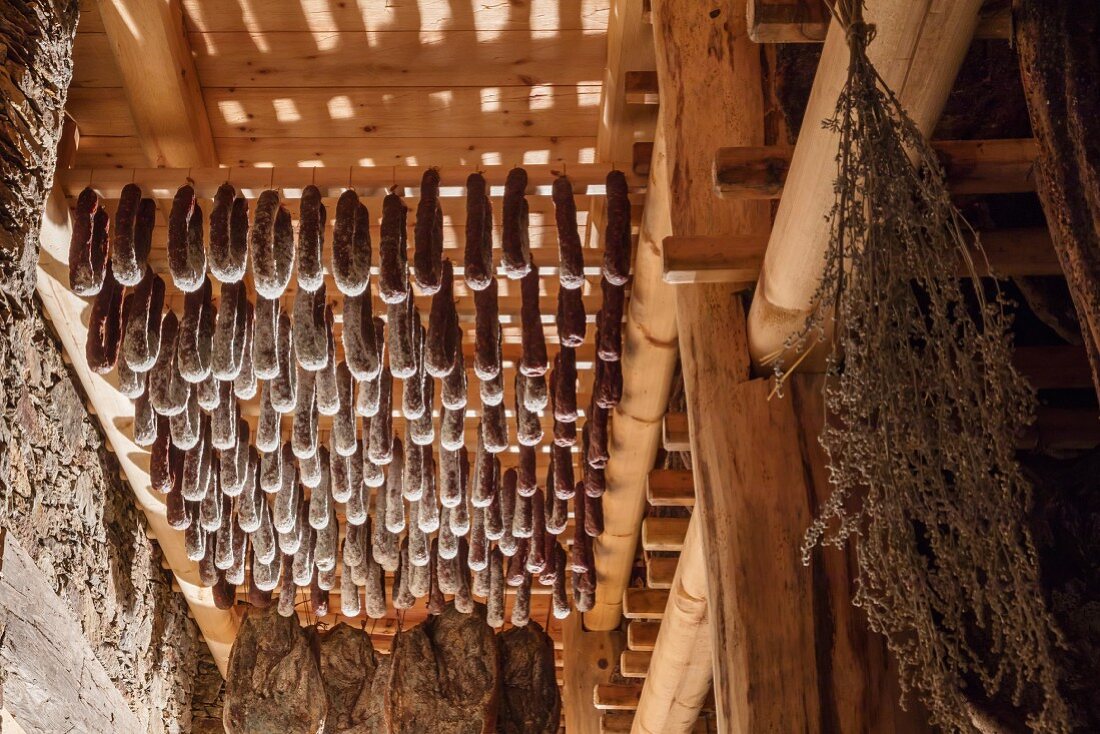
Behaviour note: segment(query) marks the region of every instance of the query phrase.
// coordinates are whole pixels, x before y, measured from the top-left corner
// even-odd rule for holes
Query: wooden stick
[[[1037,154],[1037,147],[1033,139],[934,141],[933,145],[944,167],[948,185],[952,193],[960,195],[1029,192],[1035,189],[1032,172]],[[715,183],[720,196],[741,199],[780,199],[789,172],[794,149],[789,146],[763,146],[759,147],[725,147],[718,150],[715,159]]]
[[[76,196],[85,186],[91,186],[105,199],[116,199],[126,184],[137,183],[146,197],[170,200],[181,185],[191,182],[198,198],[212,198],[218,187],[227,182],[235,186],[239,194],[252,198],[267,189],[279,189],[284,199],[298,199],[306,186],[313,184],[319,187],[323,197],[336,197],[349,187],[364,195],[397,187],[410,196],[418,192],[424,167],[419,166],[312,168],[286,167],[258,168],[164,168],[138,169],[71,169],[57,172],[58,185],[67,196]],[[551,165],[545,164],[525,165],[529,183],[526,193],[548,195],[555,179],[562,175],[568,176],[577,194],[601,195],[606,177],[614,164],[597,164]],[[490,196],[502,196],[504,182],[512,166],[440,166],[441,197],[465,196],[465,179],[473,172],[481,171],[490,185]],[[644,189],[645,181],[627,171],[628,182],[636,192]]]

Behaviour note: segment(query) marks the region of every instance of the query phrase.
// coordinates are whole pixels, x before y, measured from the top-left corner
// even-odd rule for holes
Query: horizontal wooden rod
[[[647,588],[667,590],[671,588],[679,561],[679,556],[662,556],[650,555],[646,560],[646,580]]]
[[[661,623],[657,621],[633,620],[627,624],[627,645],[628,649],[639,651],[652,651],[656,643]]]
[[[1025,192],[1034,191],[1033,167],[1038,152],[1034,139],[1003,139],[994,140],[932,141],[933,146],[944,168],[948,185],[952,193],[958,195]],[[714,175],[717,192],[724,197],[749,200],[780,198],[788,175],[794,150],[793,146],[721,147],[715,157]]]
[[[723,283],[752,285],[759,276],[768,242],[768,234],[756,235],[735,235],[720,237],[667,237],[663,244],[663,278],[667,284]],[[1040,227],[982,231],[977,233],[990,268],[978,256],[973,259],[980,275],[987,275],[990,270],[999,277],[1062,275],[1063,271],[1055,253],[1048,229]],[[960,275],[967,275],[960,262]]]
[[[647,486],[647,501],[652,506],[694,507],[695,502],[695,493],[693,472],[688,469],[654,469],[649,474]]]
[[[227,182],[233,184],[239,193],[251,198],[268,189],[279,189],[284,198],[298,199],[306,185],[317,185],[324,197],[337,196],[351,187],[361,194],[397,189],[406,195],[417,195],[425,166],[374,167],[166,168],[132,169],[69,169],[57,172],[59,187],[68,196],[75,196],[89,185],[104,199],[117,199],[125,185],[134,183],[140,186],[145,196],[160,199],[171,199],[181,185],[191,182],[199,198],[212,198],[219,186]],[[563,174],[572,182],[575,195],[603,195],[607,175],[616,164],[540,164],[523,166],[528,176],[527,194],[548,194],[554,181]],[[512,166],[446,166],[438,168],[441,180],[440,197],[465,197],[465,182],[470,173],[481,172],[489,184],[491,196],[502,196],[504,183]],[[645,179],[625,170],[628,182],[634,192],[645,190]],[[628,160],[620,164],[631,168]]]

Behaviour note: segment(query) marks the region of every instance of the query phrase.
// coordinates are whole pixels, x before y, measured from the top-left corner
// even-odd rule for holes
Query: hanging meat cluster
[[[520,285],[522,353],[514,368],[514,427],[507,421],[492,204],[484,176],[473,173],[466,182],[466,225],[461,277],[474,295],[476,318],[472,369],[480,399],[476,445],[466,444],[468,370],[455,298],[456,264],[444,257],[440,177],[434,169],[424,173],[413,227],[412,264],[408,265],[408,208],[393,192],[384,198],[376,258],[371,239],[372,215],[353,189],[344,191],[335,206],[329,262],[322,256],[328,213],[316,186],[302,190],[297,229],[277,190],[264,191],[251,205],[227,183],[218,188],[207,217],[190,184],[178,189],[169,214],[167,251],[171,282],[185,297],[181,315],[165,309],[165,280],[148,265],[157,207],[134,183],[124,187],[112,222],[92,188],[78,197],[69,259],[71,288],[93,299],[87,361],[98,374],[116,369],[119,387],[135,404],[134,440],[151,451],[151,485],[166,498],[168,521],[185,533],[187,551],[220,607],[230,607],[243,584],[253,605],[277,604],[281,613],[292,615],[298,589],[308,589],[313,614],[327,615],[329,591],[338,586],[341,615],[379,617],[425,600],[430,614],[440,614],[449,595],[462,612],[472,609],[474,595],[486,598],[489,625],[504,624],[506,587],[515,587],[512,624],[527,624],[533,582],[551,587],[554,616],[592,607],[596,583],[592,539],[601,533],[609,412],[621,397],[621,323],[631,258],[630,207],[625,176],[616,170],[607,177],[607,217],[601,279],[603,305],[596,319],[596,382],[579,431],[577,350],[586,340],[584,257],[571,182],[562,176],[552,184],[560,257],[556,326],[560,348],[550,365],[539,304],[539,274],[528,242],[527,172],[517,167],[508,174],[502,204],[500,273]],[[536,453],[546,445],[551,456],[545,476],[536,475]],[[259,406],[254,430],[240,409],[255,398]],[[553,436],[545,437],[540,418],[548,410],[553,416]],[[413,297],[432,297],[426,323]],[[326,441],[318,430],[320,416],[332,418]],[[573,455],[579,451],[584,473],[575,477]],[[571,544],[566,540],[571,504],[574,523]],[[403,432],[395,430],[394,415],[403,416]]]

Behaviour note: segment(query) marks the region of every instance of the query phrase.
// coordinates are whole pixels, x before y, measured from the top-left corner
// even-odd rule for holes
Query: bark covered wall
[[[46,323],[33,293],[41,213],[52,183],[67,87],[71,78],[71,50],[78,14],[77,0],[0,1],[0,522],[16,537],[78,619],[98,659],[150,733],[190,731],[192,679],[200,644],[181,597],[173,593],[161,567],[161,552],[146,535],[144,518],[136,507],[132,491],[119,478],[119,468],[95,421],[86,411],[78,383],[63,362],[59,344]]]

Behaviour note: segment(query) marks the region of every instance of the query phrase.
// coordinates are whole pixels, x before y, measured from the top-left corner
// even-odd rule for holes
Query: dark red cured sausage
[[[203,220],[201,208],[196,204],[194,188],[188,184],[179,188],[176,194],[169,214],[167,251],[170,271],[174,283],[178,289],[186,293],[194,291],[203,286],[206,268],[206,257],[203,236]]]
[[[532,270],[532,266],[528,230],[528,204],[525,197],[525,192],[527,185],[527,174],[525,170],[517,167],[510,171],[506,181],[503,201],[502,220],[502,266],[507,277],[514,280],[522,278]]]
[[[453,282],[453,266],[450,260],[446,260],[442,266],[441,284],[433,297],[429,320],[424,359],[424,364],[428,374],[437,378],[443,378],[450,374],[456,363],[456,351],[460,349],[459,332],[456,328],[458,317],[455,306]]]
[[[442,232],[443,216],[439,198],[440,175],[435,168],[424,171],[420,188],[420,200],[417,208],[414,232],[414,280],[426,296],[436,293],[441,286],[443,241]]]
[[[325,208],[321,200],[321,192],[316,186],[311,184],[303,189],[300,202],[300,210],[297,255],[297,281],[300,288],[310,291],[317,290],[323,283],[324,273],[322,256],[325,219]]]
[[[146,257],[139,258],[139,254],[135,249],[134,235],[136,218],[141,199],[141,188],[133,183],[123,186],[116,210],[110,249],[112,271],[117,281],[124,286],[137,286],[145,274],[146,268]]]
[[[90,318],[86,355],[89,368],[96,373],[104,374],[113,369],[117,361],[122,337],[122,307],[124,288],[114,278],[108,265],[104,281],[93,303]]]
[[[491,205],[488,198],[486,181],[480,173],[474,173],[469,176],[466,183],[467,203],[467,212],[464,263],[464,279],[468,288],[477,291],[489,287],[490,281],[494,279],[492,256],[492,216]]]
[[[558,304],[556,318],[556,326],[560,343],[564,346],[576,348],[583,345],[586,333],[586,316],[581,289],[574,289],[560,288],[558,292]]]
[[[500,334],[501,328],[498,305],[498,287],[495,279],[491,279],[484,288],[474,293],[475,309],[475,346],[474,365],[475,375],[481,380],[489,380],[495,378],[500,372]]]
[[[407,207],[399,195],[391,193],[384,198],[380,237],[380,269],[379,294],[383,302],[390,304],[404,303],[409,294],[407,260]]]
[[[519,367],[526,376],[539,376],[546,373],[548,366],[548,358],[539,305],[539,280],[537,270],[533,269],[521,281],[522,358]]]
[[[562,288],[573,290],[580,289],[585,283],[583,251],[577,225],[577,216],[572,186],[569,180],[563,176],[555,180],[552,190],[552,196],[555,206],[555,218],[558,232],[560,269],[559,270],[559,280]]]
[[[623,286],[628,280],[631,266],[631,206],[628,196],[628,185],[623,171],[614,170],[609,173],[606,180],[607,212],[604,247],[603,277],[616,286]]]
[[[247,255],[239,251],[241,243],[238,239],[231,236],[235,211],[235,189],[230,183],[223,183],[214,195],[214,203],[209,222],[210,237],[209,248],[209,264],[211,273],[222,283],[236,283],[243,277]],[[247,219],[247,205],[244,213]]]
[[[155,364],[159,355],[161,323],[165,291],[165,282],[148,268],[146,274],[128,299],[131,304],[126,320],[122,346],[122,356],[128,367],[136,372],[144,372],[150,370]]]
[[[109,218],[105,210],[101,208],[99,198],[95,191],[89,187],[83,190],[78,197],[73,213],[73,226],[69,250],[69,275],[70,289],[79,296],[93,296],[98,294],[103,283],[109,258],[109,241],[108,236]]]
[[[615,361],[621,358],[622,344],[622,322],[625,298],[624,290],[622,286],[613,285],[604,280],[601,285],[604,300],[597,318],[597,353],[600,358],[606,361]]]

